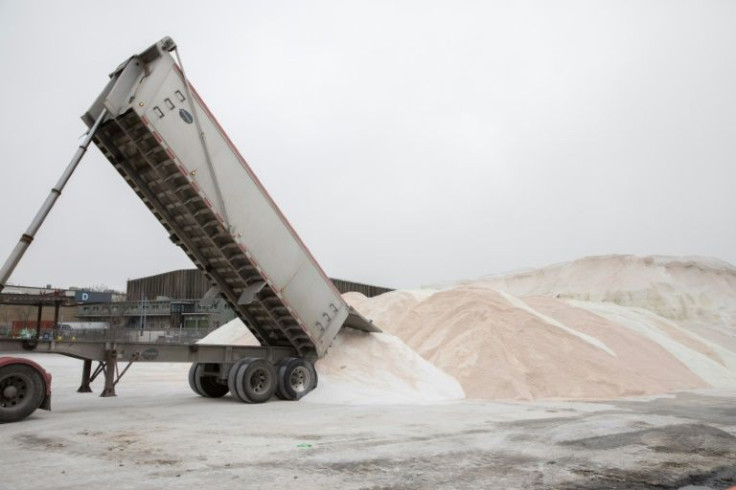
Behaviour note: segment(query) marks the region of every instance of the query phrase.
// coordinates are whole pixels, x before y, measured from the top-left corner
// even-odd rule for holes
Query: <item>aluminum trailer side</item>
[[[169,37],[121,64],[112,74],[109,83],[83,118],[90,128],[104,111],[108,113],[95,135],[94,142],[167,230],[173,242],[180,246],[209,279],[263,346],[291,346],[301,358],[318,358],[324,356],[343,324],[368,331],[379,331],[348,306],[312,256],[185,76],[170,53],[177,47]]]

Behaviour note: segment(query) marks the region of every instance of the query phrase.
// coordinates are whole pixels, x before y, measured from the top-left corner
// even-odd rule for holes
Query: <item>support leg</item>
[[[90,385],[91,379],[91,372],[92,360],[84,360],[82,377],[82,381],[80,386],[77,391],[81,393],[88,393],[92,392]]]
[[[105,397],[116,396],[115,389],[115,378],[117,362],[115,358],[115,350],[106,350],[106,361],[104,373],[105,375],[105,386],[103,391],[100,396]]]
[[[18,263],[33,240],[36,233],[48,215],[67,182],[73,173],[92,140],[97,130],[107,116],[107,110],[103,109],[94,123],[88,132],[87,135],[59,180],[56,185],[52,190],[31,224],[24,234],[0,270],[0,290],[4,287]]]

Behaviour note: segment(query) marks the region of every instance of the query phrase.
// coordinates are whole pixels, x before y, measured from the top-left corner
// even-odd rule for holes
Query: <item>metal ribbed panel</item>
[[[316,357],[315,347],[292,314],[267,283],[255,295],[250,303],[242,305],[237,302],[247,287],[263,283],[265,279],[224,227],[215,212],[202,197],[193,183],[182,171],[165,148],[134,111],[130,110],[118,118],[105,122],[94,139],[97,145],[171,235],[173,241],[182,248],[198,267],[206,273],[213,284],[219,287],[225,299],[263,346],[292,346],[301,357]]]

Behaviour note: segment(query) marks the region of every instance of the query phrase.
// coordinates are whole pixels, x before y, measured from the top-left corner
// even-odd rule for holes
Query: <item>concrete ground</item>
[[[191,393],[185,377],[189,366],[173,364],[141,364],[133,366],[118,387],[118,397],[108,398],[76,393],[82,362],[53,355],[31,355],[54,375],[53,412],[38,411],[22,422],[0,426],[0,490],[96,488],[132,489],[197,488],[463,489],[467,488],[544,489],[723,489],[736,485],[736,393],[723,391],[684,393],[666,397],[589,403],[553,402],[520,404],[471,401],[430,405],[324,405],[315,403],[274,401],[260,405],[244,405],[228,397],[218,400],[204,399]],[[101,379],[92,387],[99,393]]]

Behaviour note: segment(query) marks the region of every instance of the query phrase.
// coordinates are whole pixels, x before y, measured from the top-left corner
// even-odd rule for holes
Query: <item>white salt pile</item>
[[[485,278],[441,291],[414,292],[396,291],[371,299],[352,293],[345,298],[380,327],[400,337],[419,354],[459,380],[469,398],[504,399],[571,398],[601,398],[660,393],[712,386],[736,386],[736,268],[714,260],[647,258],[616,256],[581,259],[573,263],[502,277]]]
[[[224,345],[238,345],[243,346],[256,345],[261,345],[258,341],[240,319],[235,318],[213,331],[196,343],[201,344]]]
[[[371,334],[345,328],[338,336],[326,357],[316,363],[320,381],[318,388],[303,400],[311,402],[342,403],[402,404],[423,403],[463,399],[464,393],[458,381],[425,360],[395,336],[384,333]]]
[[[302,401],[318,403],[357,404],[412,404],[464,399],[463,390],[457,381],[419,356],[395,336],[387,334],[369,334],[349,329],[343,329],[336,339],[325,358],[316,363],[319,382],[317,389]],[[238,318],[212,332],[198,343],[236,345],[258,345],[258,341]]]

